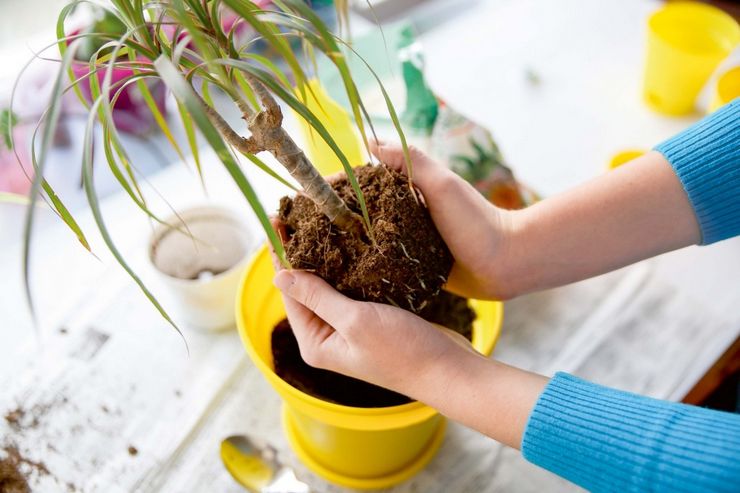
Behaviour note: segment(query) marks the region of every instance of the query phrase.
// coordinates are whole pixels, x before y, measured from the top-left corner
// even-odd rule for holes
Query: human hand
[[[273,282],[281,292],[288,319],[296,337],[302,357],[309,365],[348,375],[395,391],[431,406],[443,414],[510,446],[519,448],[527,417],[548,379],[491,360],[476,352],[463,336],[447,329],[434,325],[407,311],[393,306],[352,300],[338,292],[319,277],[304,271],[284,270],[273,251],[273,261],[277,273]],[[273,224],[284,239],[285,231],[280,224]]]
[[[417,149],[410,147],[410,155],[413,166],[413,183],[422,193],[434,223],[450,250],[455,260],[446,289],[468,298],[489,299],[507,299],[516,294],[511,277],[507,274],[512,254],[509,239],[513,231],[513,219],[515,212],[503,210],[494,206],[469,184],[449,169],[436,162]],[[381,162],[402,173],[407,172],[402,149],[398,144],[372,142],[370,150]]]
[[[303,359],[311,366],[330,370],[361,379],[423,401],[434,398],[435,391],[453,379],[460,368],[460,361],[471,357],[480,358],[464,337],[447,329],[434,325],[407,311],[388,305],[355,301],[342,295],[317,276],[303,271],[285,271],[276,264],[277,274],[273,282],[282,293],[287,315],[298,342]]]
[[[395,391],[427,404],[445,415],[512,447],[519,448],[530,410],[547,382],[546,378],[514,368],[484,357],[473,350],[468,341],[458,334],[434,325],[407,311],[388,305],[355,301],[342,295],[317,276],[304,271],[283,271],[276,260],[275,284],[282,293],[288,318],[299,345],[302,357],[309,365],[342,373]]]

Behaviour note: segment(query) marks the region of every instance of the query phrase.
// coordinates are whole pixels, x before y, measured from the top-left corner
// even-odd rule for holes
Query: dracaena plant
[[[368,132],[375,133],[347,64],[347,54],[353,51],[350,45],[332,33],[312,9],[301,0],[275,0],[270,10],[261,9],[255,2],[244,0],[111,0],[107,13],[126,31],[120,35],[87,32],[72,34],[65,32],[65,20],[78,5],[91,2],[78,0],[61,9],[57,24],[57,46],[62,58],[48,107],[37,128],[32,162],[35,172],[25,224],[24,268],[27,297],[31,301],[28,279],[30,238],[36,200],[44,199],[75,234],[84,248],[91,248],[83,231],[44,177],[44,167],[59,114],[60,99],[67,91],[75,91],[89,110],[81,159],[83,187],[98,229],[109,250],[163,316],[175,326],[163,308],[129,266],[116,247],[102,215],[92,176],[93,130],[96,124],[102,126],[102,145],[107,163],[121,187],[142,212],[155,221],[162,222],[148,207],[138,185],[134,167],[113,121],[113,108],[122,91],[135,84],[161,130],[180,157],[183,153],[150,91],[152,81],[162,81],[174,95],[189,146],[199,173],[201,169],[196,136],[199,132],[232,177],[259,220],[279,258],[287,265],[283,247],[236,156],[244,156],[252,164],[295,190],[258,156],[263,152],[271,153],[322,211],[340,229],[374,240],[363,194],[354,175],[350,163],[306,102],[311,95],[306,66],[315,65],[314,53],[321,52],[332,62],[343,82],[360,135],[367,147]],[[331,147],[343,164],[362,213],[352,212],[322,177],[282,125],[283,117],[276,98],[282,101],[310,124],[314,132]],[[216,109],[211,94],[214,89],[220,90],[241,112],[246,128],[232,128]],[[271,59],[251,51],[251,42],[240,46],[234,39],[239,26],[252,28],[256,40],[266,43],[276,56]],[[98,41],[89,56],[87,74],[76,79],[72,67],[81,48],[88,48],[91,35]],[[394,108],[376,76],[401,142],[406,146]],[[114,81],[112,75],[115,68],[127,68],[131,75]],[[221,20],[225,11],[237,17],[227,30]],[[292,49],[298,41],[308,56],[297,57]],[[341,20],[346,14],[346,2],[337,2]],[[84,98],[79,88],[87,84],[91,97]]]

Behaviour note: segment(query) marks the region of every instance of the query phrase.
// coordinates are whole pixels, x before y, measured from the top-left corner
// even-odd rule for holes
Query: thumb
[[[402,171],[405,167],[405,161],[402,146],[395,144],[391,144],[378,140],[371,140],[369,143],[369,147],[372,154],[376,156],[380,162],[389,166],[398,171]]]
[[[409,146],[409,156],[412,164],[414,184],[420,188],[423,193],[434,186],[444,174],[447,170],[417,148],[413,146]],[[402,145],[394,143],[387,143],[380,141],[372,141],[370,144],[370,151],[378,158],[380,162],[401,173],[407,174],[407,167]]]
[[[282,270],[274,277],[274,284],[283,293],[307,308],[336,329],[346,318],[348,305],[355,302],[338,292],[322,279],[315,275],[302,271],[292,271]]]

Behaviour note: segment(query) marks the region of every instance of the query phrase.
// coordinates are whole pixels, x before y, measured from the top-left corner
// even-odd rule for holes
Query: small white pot
[[[232,211],[214,206],[201,206],[185,210],[165,221],[169,226],[159,224],[150,238],[148,257],[154,269],[170,292],[175,311],[175,319],[201,329],[215,331],[233,328],[235,313],[234,304],[239,280],[251,254],[257,246],[244,221]]]

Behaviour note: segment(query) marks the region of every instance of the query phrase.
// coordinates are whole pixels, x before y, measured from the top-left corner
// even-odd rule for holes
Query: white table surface
[[[68,231],[43,210],[34,242],[32,280],[42,334],[35,337],[24,302],[20,280],[20,233],[5,223],[0,262],[0,411],[37,408],[38,425],[14,428],[0,418],[0,438],[16,443],[29,458],[43,460],[51,474],[32,477],[37,491],[241,491],[219,463],[218,444],[227,434],[248,432],[271,440],[317,491],[340,491],[308,473],[289,451],[279,423],[279,400],[248,360],[235,331],[214,335],[185,329],[191,352],[189,358],[178,335],[164,322],[106,252],[86,211],[78,216],[101,260],[86,255]],[[687,125],[692,119],[666,119],[649,112],[640,101],[644,19],[656,3],[633,1],[490,1],[467,2],[455,15],[449,13],[455,1],[434,4],[448,18],[422,34],[431,85],[451,104],[489,127],[520,177],[545,194],[556,193],[602,172],[611,153],[623,147],[649,147]],[[665,399],[680,400],[740,332],[740,238],[708,247],[689,248],[588,281],[507,302],[503,334],[493,355],[504,361],[547,374],[564,370],[597,382]],[[525,462],[517,453],[454,423],[438,456],[421,474],[392,491],[416,492],[572,491],[578,488]],[[170,166],[149,181],[176,208],[211,201],[243,211],[246,227],[260,235],[244,201],[208,151],[205,155],[210,200],[205,198],[193,173],[183,166]],[[165,302],[167,297],[148,270],[144,253],[150,225],[120,193],[105,200],[102,207],[120,248]],[[284,191],[255,169],[247,171],[267,208],[274,208]],[[537,88],[526,85],[524,73],[530,67],[543,81]],[[164,214],[168,207],[151,194],[154,209]],[[411,16],[428,20],[417,8]],[[12,206],[2,205],[5,214],[14,214]],[[138,448],[137,456],[128,454],[129,445]]]

